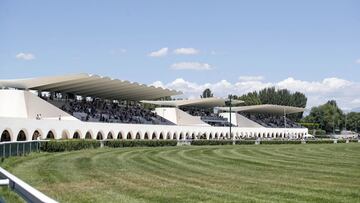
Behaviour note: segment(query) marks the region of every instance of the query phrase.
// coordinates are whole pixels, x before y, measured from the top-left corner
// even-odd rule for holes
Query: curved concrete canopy
[[[34,90],[54,92],[70,93],[83,96],[99,97],[105,99],[133,100],[152,99],[176,95],[181,94],[181,92],[173,90],[155,87],[124,80],[114,79],[107,77],[83,73],[78,74],[61,76],[54,76],[34,78],[26,79],[0,80],[0,87],[9,88],[25,89]]]
[[[161,106],[180,107],[193,107],[210,108],[220,106],[225,106],[225,102],[228,101],[227,99],[212,97],[208,98],[201,98],[197,99],[179,100],[157,101],[143,100],[139,102],[157,105]],[[243,101],[237,100],[232,100],[232,105],[236,104],[243,103]]]
[[[298,113],[306,111],[305,110],[305,108],[295,107],[289,106],[285,106],[268,104],[264,104],[262,105],[256,105],[246,106],[232,107],[231,110],[233,112],[239,112],[258,113],[263,113],[276,114],[281,115],[285,113],[286,114]],[[229,107],[219,107],[218,109],[221,111],[229,111]]]

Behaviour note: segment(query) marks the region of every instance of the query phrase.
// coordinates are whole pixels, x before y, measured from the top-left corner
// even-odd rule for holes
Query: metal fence
[[[4,169],[0,167],[0,178],[1,186],[6,186],[10,188],[10,189],[14,191],[27,202],[30,203],[58,203],[55,200],[47,196],[18,178],[10,173]]]
[[[26,141],[6,142],[1,142],[0,145],[0,157],[3,158],[9,157],[12,156],[18,156],[27,154],[32,152],[36,152],[40,151],[41,144],[42,142],[46,142],[46,140],[41,141],[39,140],[36,140],[32,141]]]

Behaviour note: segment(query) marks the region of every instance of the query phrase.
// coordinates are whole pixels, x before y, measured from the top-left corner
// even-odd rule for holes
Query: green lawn
[[[46,194],[62,202],[360,202],[360,144],[356,143],[346,144],[257,145],[243,146],[197,146],[145,148],[122,148],[112,149],[108,148],[60,153],[46,153],[34,154],[24,157],[18,157],[5,160],[2,165],[14,174]],[[13,199],[8,202],[14,202],[14,197],[2,188],[0,194]]]

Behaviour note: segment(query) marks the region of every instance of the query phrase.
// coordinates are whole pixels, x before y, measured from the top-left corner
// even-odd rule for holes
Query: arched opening
[[[175,133],[173,133],[173,140],[176,140],[177,138],[177,134]]]
[[[152,139],[158,139],[156,137],[156,133],[154,132],[152,135]]]
[[[127,139],[131,140],[132,138],[130,131],[127,135]]]
[[[91,133],[88,131],[85,136],[85,139],[92,139]]]
[[[26,135],[24,131],[22,130],[18,133],[17,140],[18,141],[26,141]]]
[[[107,136],[107,139],[113,139],[113,135],[110,131]]]
[[[213,139],[213,134],[211,133],[210,132],[209,139]]]
[[[218,139],[218,133],[215,133],[215,137],[213,138]]]
[[[76,131],[73,135],[73,139],[80,139],[80,134],[77,132]]]
[[[140,134],[141,133],[137,132],[135,139],[141,139]]]
[[[220,139],[224,139],[224,136],[222,132],[220,135]]]
[[[160,133],[159,139],[163,140],[164,138],[163,133]]]
[[[41,135],[37,129],[33,134],[32,139],[33,140],[37,140],[41,138]]]
[[[169,131],[167,134],[167,139],[171,139],[171,133]]]
[[[5,129],[2,133],[1,138],[1,142],[10,141],[11,141],[11,137],[9,132],[6,130]]]
[[[103,136],[101,132],[98,132],[96,138],[98,140],[102,140],[103,138]]]
[[[184,139],[184,137],[183,133],[180,133],[180,135],[179,139],[182,140]]]
[[[144,139],[148,140],[149,138],[148,133],[145,133],[144,138]]]
[[[54,133],[50,130],[47,135],[46,138],[49,139],[55,139]]]
[[[194,140],[195,138],[195,133],[192,133],[190,138]]]
[[[117,138],[118,139],[123,139],[123,136],[121,132],[119,132]]]
[[[65,129],[62,133],[61,138],[64,139],[68,139],[68,134]]]

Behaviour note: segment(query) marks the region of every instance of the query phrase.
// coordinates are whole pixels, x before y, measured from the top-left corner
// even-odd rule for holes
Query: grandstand
[[[150,86],[137,83],[89,74],[73,74],[75,75],[55,76],[26,79],[0,80],[0,123],[1,141],[18,141],[40,139],[97,139],[101,140],[110,139],[174,139],[178,140],[195,139],[229,139],[262,138],[270,139],[277,138],[286,139],[284,138],[300,139],[307,135],[308,130],[291,121],[286,115],[305,111],[301,108],[272,105],[265,105],[233,107],[231,111],[226,105],[226,100],[221,98],[207,98],[187,100],[160,100],[182,93],[178,91]],[[241,103],[241,101],[233,101],[233,105]]]

